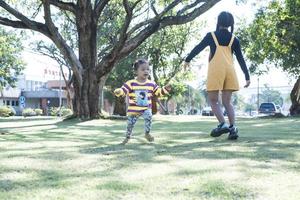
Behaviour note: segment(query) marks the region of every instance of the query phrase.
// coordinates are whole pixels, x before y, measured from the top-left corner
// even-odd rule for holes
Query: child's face
[[[137,77],[141,79],[148,79],[150,74],[150,68],[148,63],[146,63],[139,65],[139,66],[137,70]]]

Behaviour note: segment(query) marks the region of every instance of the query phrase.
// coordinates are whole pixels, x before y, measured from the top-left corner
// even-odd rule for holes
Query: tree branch
[[[102,74],[106,69],[106,68],[102,66],[105,66],[107,65],[114,66],[108,63],[112,63],[116,60],[118,60],[119,55],[120,57],[119,53],[124,46],[126,41],[128,37],[128,35],[127,31],[131,22],[133,15],[133,11],[134,9],[141,0],[137,0],[131,7],[128,0],[123,0],[123,6],[125,10],[126,14],[125,20],[120,31],[121,34],[120,35],[119,40],[115,43],[118,44],[114,47],[113,48],[109,54],[104,57],[104,60],[98,64],[96,68],[98,69],[100,76],[100,77],[104,74]]]
[[[156,9],[155,8],[153,3],[151,3],[151,8],[155,14],[155,17],[152,18],[141,22],[140,23],[135,25],[128,33],[128,35],[131,35],[136,31],[142,27],[146,26],[159,20],[168,12],[175,7],[182,1],[180,0],[176,0],[174,1],[164,9],[161,13],[157,13]]]
[[[73,3],[69,2],[65,2],[58,0],[50,0],[50,2],[49,0],[50,4],[55,6],[61,9],[62,10],[67,10],[75,14],[76,12],[76,5]]]
[[[210,0],[202,5],[198,8],[196,8],[191,12],[185,15],[163,17],[161,21],[160,28],[160,29],[165,27],[167,26],[184,24],[190,22],[208,10],[214,5],[220,1],[222,0]],[[181,13],[179,10],[178,13]]]
[[[136,31],[142,27],[150,24],[151,23],[152,23],[156,20],[152,18],[151,19],[144,21],[138,24],[137,24],[132,28],[131,29],[128,33],[128,35],[131,35]]]
[[[81,73],[83,69],[83,68],[80,62],[73,51],[68,45],[58,31],[51,18],[50,2],[49,1],[51,0],[42,0],[44,8],[44,16],[46,23],[51,33],[51,38],[61,52],[65,57],[67,59],[68,59],[74,73],[80,84],[82,83],[82,78]]]
[[[123,0],[123,5],[126,12],[125,22],[124,22],[120,32],[121,34],[119,39],[118,44],[119,47],[124,45],[125,42],[127,38],[127,31],[129,26],[132,19],[134,6],[132,7],[130,7],[128,0]]]
[[[9,13],[21,21],[9,20],[11,19],[1,17],[1,24],[9,26],[16,28],[22,28],[29,29],[40,32],[49,37],[50,35],[50,33],[46,25],[35,21],[31,20],[13,8],[6,3],[2,0],[0,0],[0,7],[1,7]]]
[[[25,22],[19,21],[11,20],[7,18],[1,17],[0,18],[0,24],[7,26],[9,26],[15,28],[28,29],[32,29],[24,23]]]
[[[151,36],[154,32],[167,26],[183,24],[191,21],[205,12],[214,5],[220,1],[221,0],[212,0],[208,1],[199,7],[194,9],[193,11],[185,15],[177,16],[171,16],[163,17],[162,18],[163,13],[166,13],[180,3],[180,1],[175,0],[168,6],[157,16],[144,22],[142,22],[134,27],[128,32],[132,34],[135,30],[136,30],[143,26],[146,26],[143,30],[139,32],[136,36],[127,41],[123,48],[120,52],[120,56],[126,55],[127,53],[132,51],[133,50],[138,46],[146,39]],[[195,6],[197,5],[194,1],[193,5]],[[185,7],[181,9],[187,9],[187,7]],[[188,7],[191,8],[191,6]]]
[[[160,18],[166,14],[168,12],[178,5],[180,2],[181,4],[181,0],[175,0],[170,4],[160,13],[156,16],[156,18]]]
[[[177,12],[177,16],[181,15],[188,10],[194,7],[198,4],[202,2],[203,3],[207,2],[204,0],[196,0],[194,3],[187,5],[179,11]]]
[[[153,1],[150,5],[152,11],[154,12],[155,16],[158,16],[159,15],[154,5],[154,3]]]
[[[99,0],[95,2],[95,6],[94,13],[95,19],[98,20],[102,12],[105,7],[109,2],[111,0]]]

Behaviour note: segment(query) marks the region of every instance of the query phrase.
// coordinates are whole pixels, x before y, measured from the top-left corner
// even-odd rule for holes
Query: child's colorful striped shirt
[[[134,80],[130,80],[123,84],[122,88],[117,89],[118,93],[115,95],[119,97],[128,95],[129,99],[129,104],[127,112],[127,115],[138,115],[142,113],[146,110],[152,108],[151,99],[153,95],[158,96],[158,97],[163,95],[168,94],[168,92],[164,87],[160,88],[154,81],[148,80],[142,83],[137,81],[136,79],[132,79]]]

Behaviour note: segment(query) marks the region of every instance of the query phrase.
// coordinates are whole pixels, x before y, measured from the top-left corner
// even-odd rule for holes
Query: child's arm
[[[153,91],[154,95],[159,97],[162,96],[169,94],[170,90],[171,92],[171,87],[169,84],[163,87],[162,88],[156,85],[155,86]]]
[[[126,82],[126,84],[125,82],[121,88],[118,88],[115,90],[114,91],[115,96],[119,97],[123,97],[127,95],[131,90],[131,84],[128,82]]]

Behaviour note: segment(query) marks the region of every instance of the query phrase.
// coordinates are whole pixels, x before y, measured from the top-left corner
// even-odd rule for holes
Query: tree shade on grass
[[[143,137],[143,120],[139,121],[134,132],[135,136],[127,146],[118,145],[123,140],[126,121],[97,120],[87,121],[71,120],[63,122],[52,118],[12,119],[8,118],[0,119],[0,132],[7,133],[0,136],[0,199],[133,199],[261,199],[276,199],[293,200],[300,199],[299,181],[300,171],[300,153],[299,130],[300,118],[264,119],[249,119],[237,118],[241,137],[236,141],[228,141],[224,135],[219,138],[211,138],[208,133],[217,123],[214,118],[194,116],[155,116],[152,133],[156,138],[155,142],[150,144]]]

